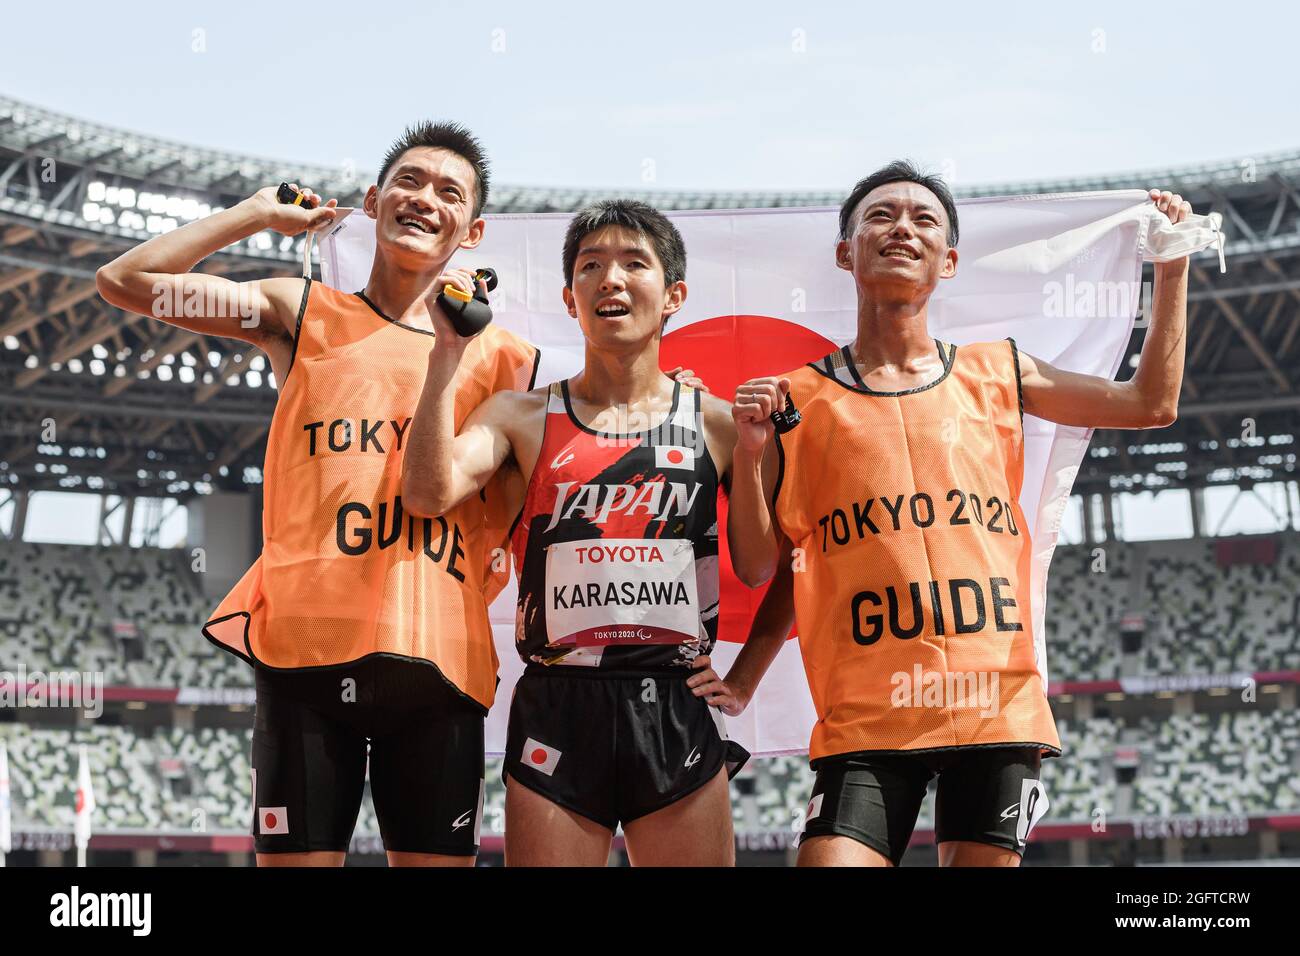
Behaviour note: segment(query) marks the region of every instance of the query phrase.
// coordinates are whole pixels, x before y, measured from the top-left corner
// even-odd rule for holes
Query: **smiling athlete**
[[[729,478],[735,431],[728,404],[702,391],[666,380],[658,368],[661,331],[686,300],[685,247],[675,227],[662,214],[638,202],[607,201],[580,212],[568,226],[563,252],[565,305],[585,336],[585,368],[571,379],[525,393],[494,394],[459,427],[452,414],[451,385],[461,377],[466,342],[440,331],[407,449],[402,496],[422,513],[436,514],[472,497],[499,471],[523,490],[511,541],[519,583],[516,647],[527,665],[512,698],[504,772],[507,779],[506,853],[507,865],[605,865],[615,829],[622,824],[633,865],[722,865],[735,863],[728,780],[747,755],[727,741],[717,706],[737,705],[708,664],[719,621],[717,491]]]
[[[470,273],[448,266],[455,252],[476,248],[483,235],[489,171],[481,146],[464,128],[451,124],[422,124],[394,142],[364,200],[364,214],[375,222],[377,252],[365,290],[345,293],[305,279],[274,278],[242,283],[189,271],[205,257],[267,228],[291,236],[332,222],[335,207],[303,189],[304,206],[279,204],[271,186],[231,208],[150,240],[101,269],[97,283],[105,300],[136,313],[157,316],[159,300],[208,303],[205,314],[163,309],[163,320],[195,333],[242,339],[268,355],[279,391],[266,448],[262,554],[203,628],[209,640],[256,665],[256,715],[253,740],[254,840],[259,865],[342,865],[362,800],[368,761],[372,796],[390,865],[473,865],[477,847],[484,777],[484,716],[493,699],[497,666],[486,607],[506,578],[489,570],[491,549],[504,543],[509,520],[496,486],[434,518],[414,517],[399,495],[401,458],[434,337],[429,302],[449,284],[471,289]],[[504,329],[490,327],[469,345],[454,398],[458,421],[495,391],[531,387],[538,351]]]
[[[739,579],[754,587],[772,577],[781,548],[798,548],[804,564],[785,579],[792,580],[801,649],[817,716],[809,750],[816,778],[799,852],[799,865],[897,865],[906,849],[929,783],[937,774],[936,835],[942,865],[1018,865],[1029,831],[1048,805],[1039,777],[1041,756],[1059,754],[1059,741],[1036,660],[1030,608],[1031,537],[1019,502],[1024,464],[1023,414],[1093,428],[1156,428],[1174,421],[1184,366],[1187,259],[1157,265],[1153,317],[1134,378],[1123,382],[1064,371],[1019,351],[1013,340],[956,346],[929,335],[928,305],[938,283],[957,274],[957,208],[943,181],[896,162],[859,182],[842,206],[836,264],[855,279],[859,330],[855,342],[783,377],[750,380],[738,389],[733,410],[739,433],[729,518],[736,519],[735,566]],[[776,438],[769,417],[789,395],[803,422]],[[1152,190],[1151,200],[1175,224],[1192,213],[1181,197]]]

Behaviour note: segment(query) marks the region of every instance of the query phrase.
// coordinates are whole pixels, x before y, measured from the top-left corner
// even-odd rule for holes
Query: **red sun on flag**
[[[781,375],[835,351],[837,344],[803,325],[769,316],[753,315],[728,315],[693,323],[669,332],[661,341],[660,366],[667,371],[677,366],[693,370],[715,396],[731,404],[738,386],[751,378]],[[726,496],[721,495],[718,504],[721,604],[718,639],[742,644],[767,587],[750,590],[735,577],[725,539],[726,517]]]
[[[553,774],[562,752],[530,737],[525,740],[522,755],[524,765],[529,766],[536,770],[549,776]]]
[[[287,808],[283,806],[265,807],[259,809],[259,832],[264,835],[277,834],[288,834],[289,830],[287,820]]]

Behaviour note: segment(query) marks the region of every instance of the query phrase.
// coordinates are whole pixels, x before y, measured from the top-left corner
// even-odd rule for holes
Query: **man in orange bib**
[[[257,703],[253,747],[254,835],[259,865],[342,865],[357,817],[367,775],[391,865],[473,865],[484,797],[484,716],[494,697],[497,665],[486,609],[508,572],[491,570],[492,549],[504,546],[508,519],[501,489],[495,485],[435,517],[415,517],[400,497],[401,459],[435,337],[430,313],[445,286],[473,291],[472,273],[448,266],[456,251],[476,248],[483,235],[489,171],[481,146],[464,127],[426,123],[409,130],[390,148],[363,205],[375,225],[378,247],[366,289],[348,293],[302,279],[275,278],[239,283],[189,270],[205,257],[267,228],[291,236],[333,221],[335,205],[304,189],[302,205],[279,204],[273,186],[215,215],[150,240],[99,270],[98,290],[112,304],[201,334],[237,338],[261,349],[268,356],[280,392],[267,441],[262,554],[203,628],[208,639],[255,665]],[[468,345],[454,400],[457,423],[495,391],[531,388],[538,351],[505,329],[491,325]]]
[[[730,514],[746,516],[732,553],[740,580],[754,587],[771,578],[779,560],[790,560],[799,639],[817,717],[809,749],[816,779],[800,844],[799,865],[898,865],[908,844],[928,785],[937,774],[936,833],[941,865],[1018,865],[1029,832],[1048,806],[1039,775],[1041,756],[1061,753],[1032,634],[1029,525],[1019,503],[1023,472],[1023,413],[1078,427],[1159,428],[1175,418],[1185,355],[1187,259],[1157,266],[1152,320],[1135,376],[1126,383],[1068,372],[1018,351],[1013,339],[954,347],[928,332],[928,303],[939,282],[956,274],[958,227],[956,205],[942,180],[895,162],[859,182],[842,207],[836,261],[857,283],[858,335],[853,343],[783,377],[750,380],[738,389],[733,410],[739,433]],[[1192,212],[1181,197],[1152,190],[1151,199],[1176,224]],[[770,416],[790,400],[803,421],[776,437]]]

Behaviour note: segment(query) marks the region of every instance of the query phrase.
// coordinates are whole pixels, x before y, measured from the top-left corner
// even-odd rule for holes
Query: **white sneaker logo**
[[[471,809],[464,812],[462,815],[452,822],[452,826],[453,830],[458,830],[466,825],[470,822],[468,818],[475,812]]]
[[[1004,821],[1016,816],[1019,810],[1019,803],[1015,803],[1002,811],[1000,819]]]
[[[686,769],[691,769],[702,759],[698,753],[698,747],[695,747],[688,756],[684,764]]]
[[[573,451],[566,449],[560,452],[553,461],[551,465],[552,469],[557,469],[573,460],[576,456]]]

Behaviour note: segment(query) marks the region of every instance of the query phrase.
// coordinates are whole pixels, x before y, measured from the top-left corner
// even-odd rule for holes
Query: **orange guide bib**
[[[776,519],[795,547],[794,595],[802,655],[817,717],[810,745],[810,758],[867,751],[909,751],[1020,743],[1059,753],[1059,741],[1035,658],[1030,601],[1031,547],[1029,528],[1018,501],[1023,477],[1023,436],[1018,357],[1012,340],[956,347],[936,341],[945,372],[932,384],[898,393],[873,391],[860,380],[848,346],[789,375],[792,398],[804,421],[778,440],[780,472],[776,488]]]
[[[509,560],[493,561],[493,548],[505,548],[510,519],[504,488],[496,481],[445,515],[430,519],[414,517],[401,506],[402,460],[435,336],[385,318],[362,297],[309,282],[305,288],[294,357],[269,430],[264,470],[263,552],[203,627],[207,639],[254,663],[277,669],[300,669],[348,663],[379,653],[430,662],[463,693],[487,709],[494,697],[497,663],[486,607],[508,579]],[[458,373],[454,420],[458,431],[469,413],[497,390],[530,388],[537,364],[538,351],[508,331],[490,324],[468,347]]]

